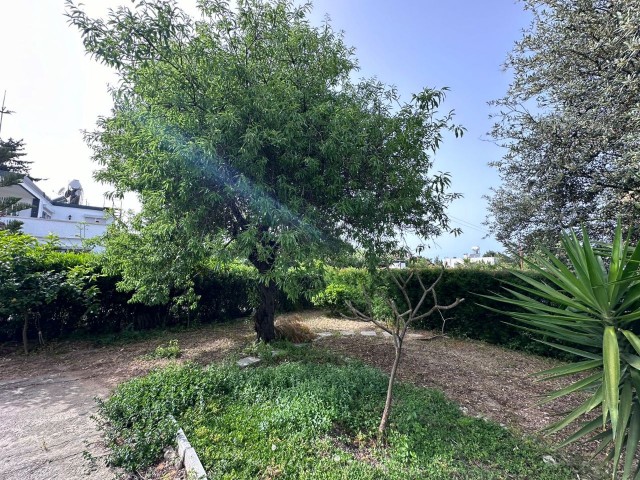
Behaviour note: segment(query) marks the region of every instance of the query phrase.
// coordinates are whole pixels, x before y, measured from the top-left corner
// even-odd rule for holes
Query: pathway
[[[107,395],[109,389],[98,384],[91,378],[55,374],[0,382],[0,423],[3,427],[3,434],[0,440],[0,478],[7,480],[68,480],[86,478],[113,479],[113,473],[105,467],[101,457],[104,453],[100,448],[98,430],[90,417],[95,411],[94,395]],[[95,460],[90,460],[87,451]]]

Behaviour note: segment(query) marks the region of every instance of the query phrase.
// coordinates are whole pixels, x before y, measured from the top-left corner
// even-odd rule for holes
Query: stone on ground
[[[260,362],[260,359],[255,357],[249,356],[250,357],[245,357],[237,361],[237,365],[242,368],[244,368],[257,363]]]

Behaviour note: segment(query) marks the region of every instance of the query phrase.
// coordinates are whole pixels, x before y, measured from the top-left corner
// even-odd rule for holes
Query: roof
[[[74,204],[53,200],[47,196],[43,190],[36,185],[32,178],[26,175],[21,182],[15,185],[15,187],[19,187],[30,195],[39,197],[45,200],[54,206],[58,206],[88,210],[99,211],[105,211],[104,207],[91,206],[85,205]],[[4,176],[10,172],[8,172],[0,169],[0,177]],[[27,184],[24,180],[28,180]],[[4,187],[8,189],[12,187]]]
[[[103,207],[99,207],[84,205],[66,203],[66,202],[55,201],[51,201],[51,204],[55,206],[74,208],[89,210],[99,211],[103,211],[106,209]]]

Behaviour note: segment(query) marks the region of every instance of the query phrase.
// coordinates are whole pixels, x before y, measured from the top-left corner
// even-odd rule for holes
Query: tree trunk
[[[393,388],[398,366],[400,361],[402,346],[402,341],[400,340],[396,343],[395,350],[395,357],[389,379],[387,392],[385,405],[382,417],[378,429],[378,440],[382,440],[384,438],[388,425],[391,411],[393,395]]]
[[[24,313],[24,322],[22,332],[23,346],[25,355],[28,354],[28,338],[27,334],[28,330],[28,325],[29,315],[28,313]]]
[[[267,343],[275,339],[275,328],[274,323],[276,306],[277,288],[276,284],[273,280],[269,280],[266,284],[260,282],[258,288],[260,303],[256,309],[254,316],[254,327],[259,341],[263,341]]]
[[[279,248],[277,244],[272,240],[265,240],[264,238],[260,240],[261,244],[261,249],[265,249],[269,252],[268,256],[261,255],[258,249],[254,250],[248,257],[249,261],[255,266],[262,278],[258,283],[258,288],[259,304],[255,310],[254,319],[254,326],[257,336],[257,340],[268,343],[275,339],[275,327],[274,323],[275,319],[276,303],[278,289],[274,280],[270,279],[265,282],[261,280],[269,276],[275,263],[277,252]],[[268,227],[261,226],[257,229],[265,235],[268,231]]]

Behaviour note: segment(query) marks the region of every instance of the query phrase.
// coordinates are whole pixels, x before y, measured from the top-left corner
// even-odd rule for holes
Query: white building
[[[444,258],[443,263],[446,268],[453,268],[464,265],[466,263],[481,263],[489,265],[497,265],[497,257],[484,257],[480,255],[479,251],[480,251],[479,247],[474,246],[472,249],[473,253],[469,254],[464,254],[462,258],[454,257]]]
[[[5,224],[17,220],[23,223],[20,231],[33,236],[40,242],[44,242],[47,236],[52,234],[60,238],[61,248],[69,250],[81,249],[83,240],[102,235],[106,232],[107,225],[112,222],[112,217],[101,207],[82,205],[82,188],[77,180],[71,181],[63,196],[52,200],[28,177],[24,177],[18,184],[0,188],[0,198],[18,198],[20,204],[26,204],[32,207],[14,212],[10,215],[0,216],[0,223]]]

